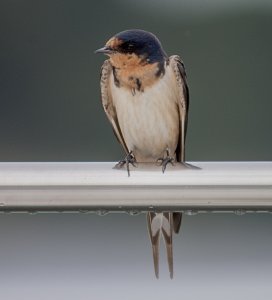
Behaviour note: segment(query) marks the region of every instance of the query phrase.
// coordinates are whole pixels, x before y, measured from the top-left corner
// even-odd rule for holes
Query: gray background
[[[153,32],[159,37],[167,53],[181,55],[186,65],[191,94],[190,113],[187,144],[187,160],[272,160],[271,118],[272,104],[271,100],[272,2],[268,0],[254,1],[233,0],[225,1],[206,0],[134,1],[59,1],[1,0],[0,8],[0,161],[116,161],[124,155],[115,139],[101,107],[99,92],[99,73],[104,57],[94,55],[93,51],[101,46],[115,33],[128,28],[142,28]],[[0,287],[1,299],[136,299],[142,298],[163,299],[170,297],[190,299],[262,299],[271,297],[272,258],[271,215],[266,214],[238,216],[225,214],[217,215],[212,214],[192,216],[185,216],[181,235],[175,238],[175,277],[173,281],[169,281],[163,252],[161,259],[161,277],[159,281],[154,278],[150,246],[147,237],[144,215],[133,217],[123,214],[116,214],[103,217],[76,214],[62,215],[0,215],[1,254]]]

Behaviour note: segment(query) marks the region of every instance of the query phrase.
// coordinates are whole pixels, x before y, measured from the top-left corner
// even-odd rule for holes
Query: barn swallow
[[[101,85],[102,105],[117,138],[126,153],[126,157],[118,163],[117,167],[126,166],[129,175],[129,165],[139,163],[160,163],[163,173],[168,164],[185,163],[185,140],[187,127],[189,100],[189,95],[184,64],[179,56],[175,55],[168,57],[157,37],[152,33],[141,30],[125,30],[111,37],[103,48],[96,50],[96,53],[103,53],[110,57],[104,63],[101,70]],[[173,259],[172,232],[178,233],[181,225],[182,214],[178,212],[147,212],[148,231],[152,246],[155,275],[159,278],[159,247],[161,235],[163,237],[166,247],[170,277],[173,278]]]

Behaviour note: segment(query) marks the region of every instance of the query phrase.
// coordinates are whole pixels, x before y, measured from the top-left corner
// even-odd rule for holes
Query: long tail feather
[[[159,278],[159,255],[160,237],[160,233],[161,235],[160,228],[161,228],[160,221],[157,217],[157,214],[152,212],[148,213],[147,214],[147,219],[148,229],[150,240],[152,245],[153,257],[154,267],[156,278]]]
[[[167,253],[168,266],[171,280],[173,277],[173,249],[172,242],[173,222],[173,214],[169,212],[164,212],[163,214],[162,225],[161,229],[165,244]]]
[[[168,266],[171,280],[173,277],[173,240],[172,235],[173,231],[178,234],[181,226],[182,214],[178,212],[166,212],[160,213],[148,212],[147,215],[148,232],[152,246],[154,266],[155,274],[158,279],[159,277],[159,254],[160,238],[162,234],[164,240],[167,254]]]

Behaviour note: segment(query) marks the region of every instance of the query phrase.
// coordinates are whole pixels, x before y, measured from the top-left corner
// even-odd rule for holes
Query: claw
[[[170,154],[169,149],[166,149],[166,157],[159,158],[157,161],[157,164],[158,162],[161,167],[162,165],[162,172],[164,173],[166,169],[167,164],[171,163],[172,166],[174,166],[175,159],[172,157],[170,157]]]
[[[129,166],[130,164],[135,167],[137,167],[136,164],[137,163],[132,151],[130,151],[125,158],[117,163],[114,168],[119,169],[120,169],[125,165],[126,165],[127,173],[128,173],[128,177],[130,177],[130,171]]]

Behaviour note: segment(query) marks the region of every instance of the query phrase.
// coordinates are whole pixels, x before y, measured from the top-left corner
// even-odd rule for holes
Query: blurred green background
[[[65,0],[0,0],[0,161],[111,161],[123,158],[123,152],[114,135],[103,111],[100,99],[99,80],[100,66],[105,58],[92,53],[115,33],[130,28],[139,28],[151,31],[159,37],[167,53],[181,55],[186,65],[191,96],[187,146],[187,160],[272,160],[271,118],[272,22],[272,0],[266,0],[121,0],[115,1]],[[272,244],[271,239],[272,215],[257,214],[241,216],[209,214],[184,217],[182,232],[174,241],[175,277],[173,281],[168,280],[165,252],[161,258],[161,277],[159,281],[154,278],[151,249],[146,230],[145,216],[132,217],[124,214],[113,214],[102,218],[94,215],[74,214],[51,214],[25,215],[7,214],[0,217],[1,255],[2,259],[0,277],[1,297],[6,300],[29,299],[93,299],[140,299],[144,297],[158,300],[170,298],[201,299],[271,299]]]
[[[168,54],[181,54],[186,66],[191,96],[187,148],[187,160],[272,160],[271,118],[272,104],[271,98],[272,42],[271,34],[272,22],[272,2],[264,0],[258,1],[213,1],[187,0],[153,1],[133,0],[105,1],[68,1],[0,0],[0,161],[106,161],[117,160],[123,157],[123,153],[113,134],[100,104],[99,73],[104,57],[95,55],[93,51],[103,45],[114,33],[131,28],[140,28],[156,33]]]

